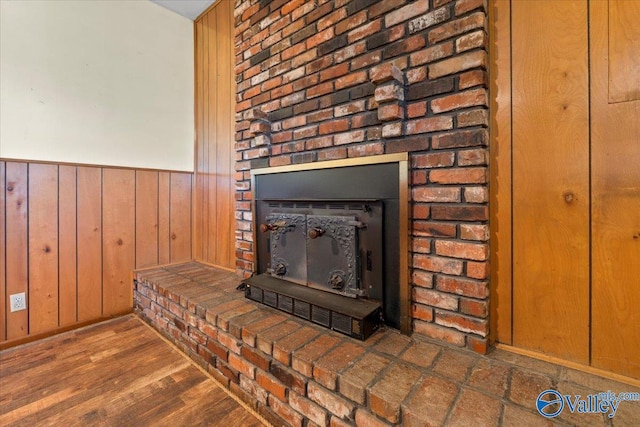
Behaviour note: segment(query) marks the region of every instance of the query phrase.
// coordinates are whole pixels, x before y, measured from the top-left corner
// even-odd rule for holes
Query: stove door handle
[[[277,227],[272,224],[266,224],[264,223],[260,225],[260,231],[264,233],[278,228]]]
[[[313,228],[308,232],[309,238],[314,239],[315,239],[325,234],[325,230],[321,228],[317,227]]]

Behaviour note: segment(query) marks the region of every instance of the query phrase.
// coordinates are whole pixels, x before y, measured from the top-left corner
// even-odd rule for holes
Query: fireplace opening
[[[255,275],[245,281],[247,298],[357,338],[365,339],[383,324],[408,332],[408,299],[406,269],[406,220],[401,220],[406,214],[406,155],[390,155],[358,161],[338,161],[252,170],[254,238],[257,259]]]

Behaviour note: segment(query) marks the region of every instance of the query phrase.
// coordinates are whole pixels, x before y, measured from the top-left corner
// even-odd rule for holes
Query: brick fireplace
[[[235,6],[237,103],[236,126],[236,264],[238,273],[248,278],[257,268],[252,209],[251,170],[396,153],[409,153],[409,257],[410,332],[485,353],[488,342],[489,291],[488,160],[487,6],[484,0],[291,0],[237,0]]]

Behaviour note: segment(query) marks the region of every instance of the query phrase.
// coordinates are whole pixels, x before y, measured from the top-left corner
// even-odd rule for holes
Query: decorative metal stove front
[[[307,252],[303,249],[306,245],[307,236],[306,227],[306,216],[302,214],[275,213],[266,216],[266,222],[261,225],[261,232],[270,232],[270,273],[275,276],[281,278],[285,278],[290,281],[301,284],[306,285],[307,275]]]
[[[264,221],[260,227],[262,234],[261,238],[268,237],[267,254],[269,260],[266,271],[274,277],[329,292],[354,298],[363,297],[381,299],[382,271],[382,221],[383,205],[380,201],[279,202],[271,201],[262,207]]]
[[[307,246],[308,266],[307,277],[308,286],[352,297],[363,296],[358,284],[359,273],[358,238],[359,230],[364,229],[367,225],[350,216],[307,215],[307,222],[308,237]]]
[[[272,307],[357,338],[365,339],[382,324],[383,276],[383,202],[378,200],[335,201],[263,200],[256,203],[256,217],[261,223],[257,243],[260,274],[245,280],[247,298],[263,303]]]

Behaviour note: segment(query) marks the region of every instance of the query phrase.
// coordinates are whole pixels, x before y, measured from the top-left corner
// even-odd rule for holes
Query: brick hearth
[[[244,299],[242,291],[235,290],[239,282],[237,275],[197,263],[188,263],[136,272],[135,304],[140,315],[171,340],[221,382],[276,425],[302,426],[309,421],[318,425],[348,425],[357,421],[358,425],[380,425],[400,423],[402,414],[406,425],[412,419],[421,424],[425,402],[421,394],[446,393],[438,398],[446,408],[457,395],[458,385],[425,375],[441,349],[437,345],[409,338],[389,329],[377,333],[364,343]],[[444,370],[450,365],[468,366],[475,356],[470,354],[437,364]],[[422,391],[409,395],[421,378],[425,378]],[[447,412],[430,417],[443,417]]]
[[[541,425],[545,420],[535,412],[535,398],[540,391],[553,386],[568,392],[594,393],[593,389],[623,391],[636,389],[590,375],[498,350],[488,357],[466,350],[440,344],[416,335],[411,338],[389,329],[378,331],[366,343],[355,340],[247,300],[236,288],[240,281],[235,274],[192,262],[184,264],[154,268],[136,272],[135,301],[136,310],[141,316],[215,377],[220,382],[275,425],[307,426],[462,425]],[[629,404],[617,416],[616,421],[630,420],[637,416],[639,407]],[[572,424],[577,420],[561,418],[561,422]]]

